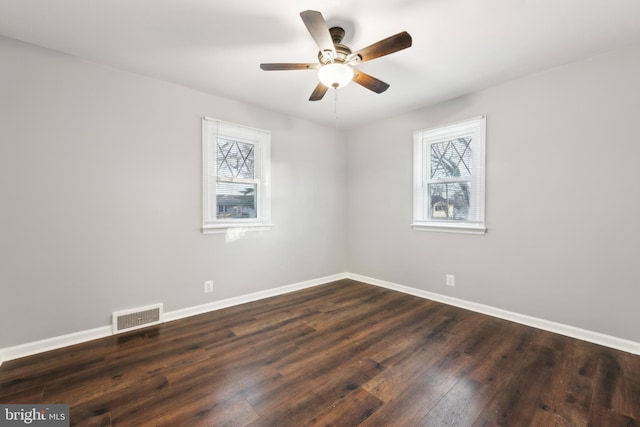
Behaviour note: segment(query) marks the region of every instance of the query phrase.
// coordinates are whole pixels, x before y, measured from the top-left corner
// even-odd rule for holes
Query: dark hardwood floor
[[[345,280],[267,299],[4,363],[0,370],[0,403],[69,403],[72,426],[447,426],[640,426],[640,357],[427,300],[349,280]]]

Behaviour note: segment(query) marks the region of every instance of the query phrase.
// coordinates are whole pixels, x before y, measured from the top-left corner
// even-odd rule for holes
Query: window
[[[244,228],[258,230],[269,229],[270,225],[270,132],[204,117],[203,123],[203,233],[225,232],[228,228]]]
[[[485,116],[443,126],[414,132],[414,215],[412,227],[416,230],[456,232],[482,234],[486,232],[484,218]]]

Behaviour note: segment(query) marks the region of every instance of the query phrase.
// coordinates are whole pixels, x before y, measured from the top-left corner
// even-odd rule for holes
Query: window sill
[[[267,231],[271,230],[274,224],[268,223],[238,224],[235,224],[225,223],[227,224],[206,225],[201,228],[201,232],[204,234],[224,234],[230,231],[238,232]]]
[[[412,230],[421,231],[441,232],[450,233],[475,234],[481,235],[486,233],[487,230],[485,226],[481,224],[465,223],[450,223],[428,222],[415,222],[411,224]]]

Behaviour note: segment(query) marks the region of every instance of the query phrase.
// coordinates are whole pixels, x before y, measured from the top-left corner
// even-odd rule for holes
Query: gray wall
[[[640,48],[635,46],[519,79],[462,98],[354,130],[348,134],[349,272],[492,306],[638,342],[640,338],[638,243],[640,236],[640,167],[639,121],[640,117]],[[486,218],[488,233],[482,236],[412,231],[412,131],[485,114],[487,118],[487,167]],[[445,287],[445,274],[456,275],[456,287]]]
[[[341,135],[335,130],[202,93],[6,39],[0,37],[0,228],[0,348],[108,325],[112,311],[164,301],[166,312],[346,271],[346,218],[343,208],[346,201],[346,147]],[[202,235],[199,230],[201,219],[201,117],[205,115],[272,131],[272,230],[228,239],[223,235]],[[215,293],[203,294],[203,280],[214,279]]]

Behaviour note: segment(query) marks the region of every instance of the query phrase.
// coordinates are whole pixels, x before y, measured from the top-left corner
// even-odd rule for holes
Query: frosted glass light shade
[[[340,88],[345,86],[353,79],[354,73],[353,69],[349,66],[341,63],[330,63],[322,66],[318,72],[318,78],[322,84],[328,87]]]

